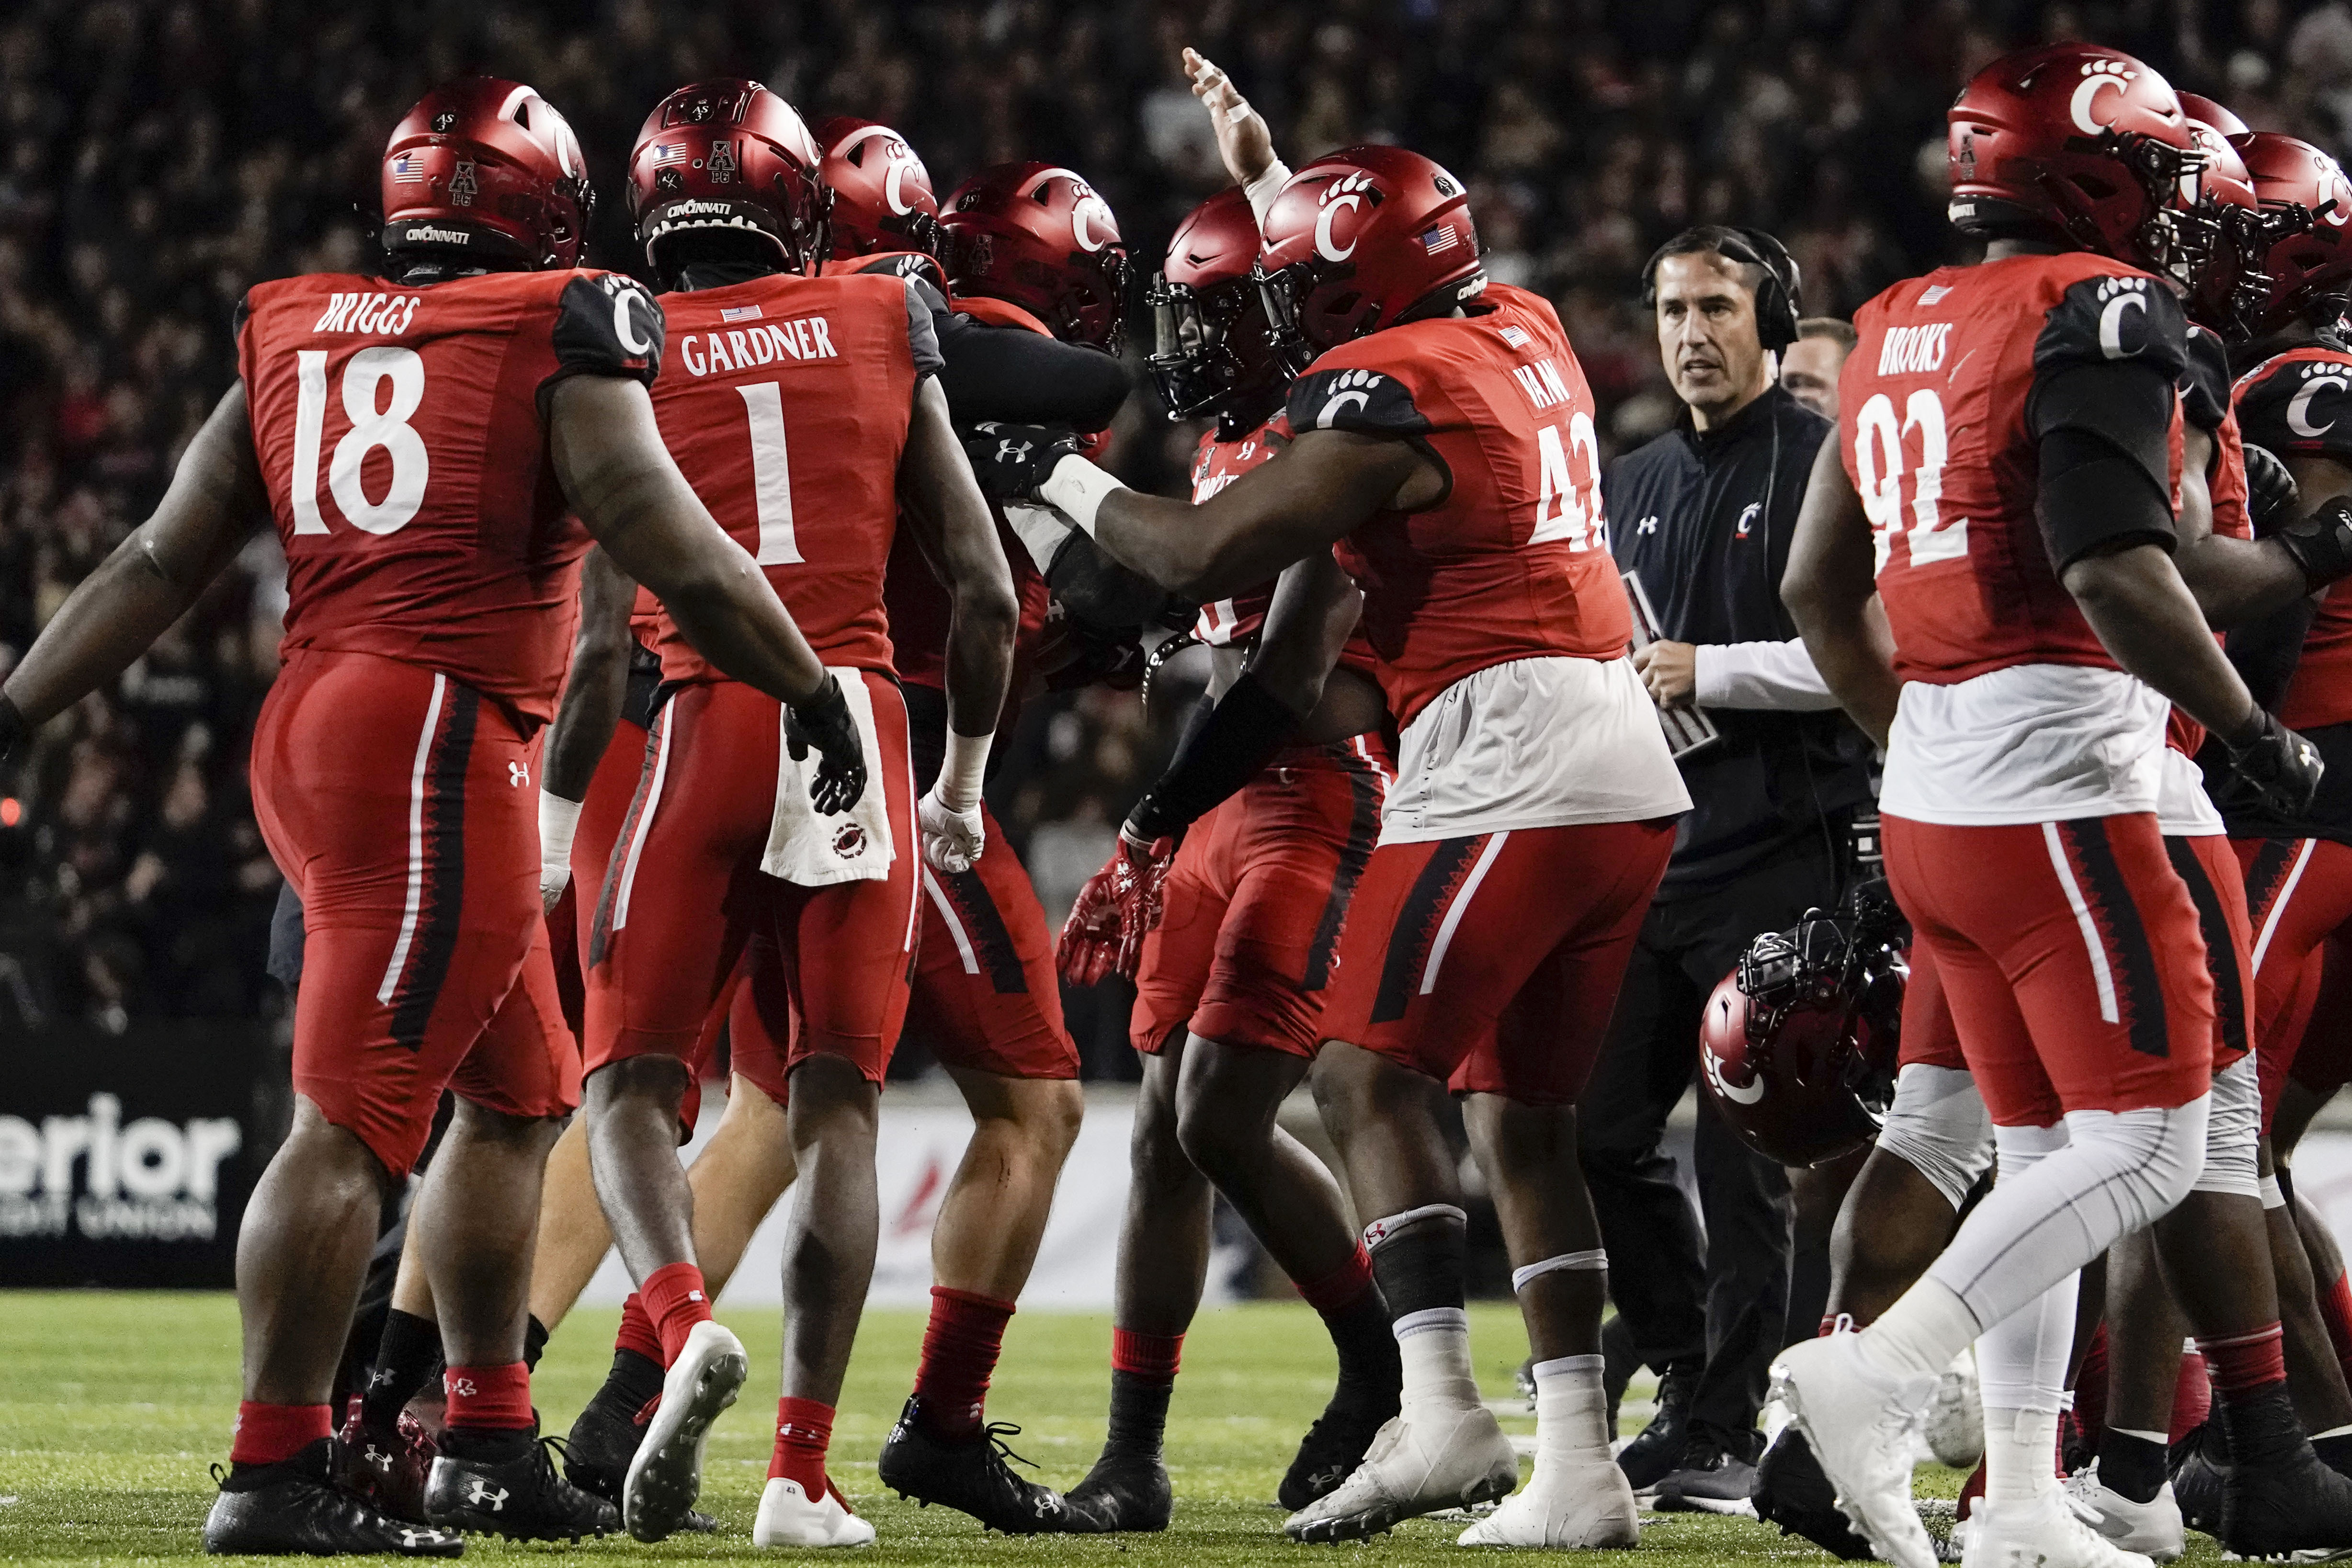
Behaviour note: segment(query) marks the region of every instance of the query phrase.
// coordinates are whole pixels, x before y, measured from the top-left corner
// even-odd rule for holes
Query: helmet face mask
[[[2352,291],[2352,187],[2333,158],[2312,144],[2277,133],[2255,132],[2231,140],[2248,171],[2264,218],[2278,226],[2270,232],[2261,268],[2269,289],[2252,323],[2255,336],[2278,331],[2297,317],[2311,317],[2318,326],[2331,326],[2344,312],[2347,291]]]

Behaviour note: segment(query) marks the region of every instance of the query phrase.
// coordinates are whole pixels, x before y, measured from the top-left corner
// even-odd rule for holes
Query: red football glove
[[[1061,976],[1074,985],[1092,986],[1114,973],[1131,980],[1138,970],[1143,937],[1159,924],[1162,914],[1162,889],[1177,847],[1177,838],[1166,836],[1144,846],[1121,834],[1118,846],[1104,868],[1088,880],[1076,898],[1062,933],[1056,964]]]

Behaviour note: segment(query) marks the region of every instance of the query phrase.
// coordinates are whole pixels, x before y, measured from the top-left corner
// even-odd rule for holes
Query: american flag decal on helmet
[[[1442,224],[1419,236],[1426,254],[1435,255],[1451,248],[1460,241],[1457,233],[1452,224]]]
[[[395,183],[423,183],[426,176],[421,160],[415,153],[402,153],[394,160],[392,166],[393,177]]]
[[[688,159],[687,147],[682,143],[668,143],[656,142],[652,147],[654,164],[657,166],[685,163]]]

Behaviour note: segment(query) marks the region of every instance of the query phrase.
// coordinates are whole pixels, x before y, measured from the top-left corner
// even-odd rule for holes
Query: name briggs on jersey
[[[331,295],[327,306],[312,329],[313,332],[347,331],[383,335],[399,335],[407,331],[422,296],[382,293],[337,292]]]

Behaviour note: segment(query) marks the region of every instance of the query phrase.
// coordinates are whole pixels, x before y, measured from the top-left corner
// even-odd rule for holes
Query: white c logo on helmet
[[[1332,236],[1332,223],[1341,210],[1359,208],[1364,200],[1361,191],[1351,191],[1328,201],[1318,214],[1315,234],[1318,252],[1325,258],[1335,262],[1348,260],[1357,247],[1352,238],[1344,249],[1337,246]]]
[[[2126,351],[2122,345],[2120,318],[2126,306],[2135,307],[2144,313],[2147,309],[2146,297],[2137,292],[2118,293],[2106,302],[2101,313],[2099,326],[2099,342],[2104,355],[2110,359],[2134,357],[2138,350]]]
[[[2325,387],[2342,391],[2352,390],[2352,384],[2340,375],[2324,374],[2312,377],[2300,387],[2290,403],[2287,413],[2287,422],[2294,434],[2307,438],[2316,438],[2333,426],[2334,420],[2315,426],[2308,418],[2310,402],[2316,392]]]
[[[877,138],[884,140],[883,153],[887,161],[884,190],[887,204],[894,215],[904,216],[914,210],[903,195],[903,183],[908,165],[919,163],[910,149],[887,128],[880,125],[869,125],[859,129],[844,141],[836,151],[838,155],[844,155],[863,142]]]
[[[2121,75],[2100,71],[2087,77],[2076,87],[2071,100],[2071,117],[2077,129],[2086,135],[2095,135],[2105,129],[2105,125],[2093,118],[2092,110],[2098,93],[2102,88],[2112,88],[2121,93],[2126,83]]]
[[[885,179],[885,191],[886,202],[894,215],[904,216],[913,211],[911,205],[903,196],[902,186],[908,161],[895,156],[890,159]]]
[[[1107,205],[1098,195],[1087,191],[1078,198],[1072,214],[1074,237],[1080,248],[1090,253],[1098,252],[1116,237],[1116,229]],[[1097,227],[1110,232],[1097,234]]]
[[[1733,1085],[1725,1078],[1720,1061],[1712,1051],[1703,1049],[1702,1054],[1709,1079],[1717,1092],[1733,1103],[1747,1105],[1757,1103],[1765,1096],[1767,1086],[1760,1077],[1744,1088]]]

